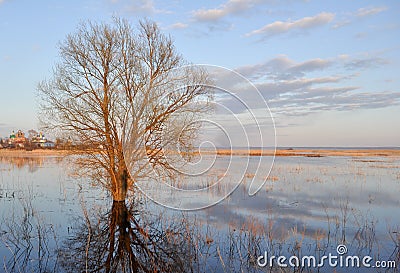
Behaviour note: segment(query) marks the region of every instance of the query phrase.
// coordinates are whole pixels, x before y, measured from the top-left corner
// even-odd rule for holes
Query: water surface
[[[128,272],[146,272],[154,270],[162,272],[190,271],[201,272],[280,272],[281,268],[257,266],[257,258],[261,255],[311,255],[320,256],[336,252],[337,245],[342,244],[348,248],[348,255],[371,256],[374,260],[395,261],[399,264],[400,225],[399,211],[400,205],[400,158],[394,157],[277,157],[272,171],[264,187],[253,197],[247,196],[247,188],[255,172],[256,157],[250,158],[250,165],[239,187],[224,201],[207,209],[191,212],[182,212],[164,208],[151,202],[138,191],[123,205],[113,203],[108,193],[85,178],[72,177],[66,160],[59,157],[3,157],[0,161],[0,255],[3,272],[76,272],[80,271],[123,272],[123,268],[129,268]],[[224,174],[232,184],[242,177],[241,167],[248,158],[237,156],[232,158],[220,156],[212,172],[207,179],[216,180],[230,161],[234,171]],[[325,266],[321,272],[396,272],[397,269],[333,268]],[[292,268],[286,271],[317,272],[314,268]],[[182,202],[196,202],[196,200],[182,200]],[[170,198],[166,192],[164,198]]]

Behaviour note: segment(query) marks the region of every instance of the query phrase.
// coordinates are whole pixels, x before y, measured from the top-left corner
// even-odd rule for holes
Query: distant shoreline
[[[58,157],[65,156],[71,154],[71,151],[66,150],[48,149],[35,149],[31,151],[29,151],[21,149],[0,149],[0,157],[33,157],[54,156],[60,156]]]
[[[313,157],[336,156],[351,156],[355,157],[368,156],[400,156],[400,149],[389,149],[385,148],[379,149],[365,149],[361,148],[351,149],[331,148],[327,149],[325,148],[321,149],[317,148],[303,149],[280,149],[278,148],[275,153],[275,156],[296,156]],[[271,156],[274,154],[274,150],[262,149],[246,149],[242,150],[234,149],[232,151],[228,149],[218,149],[217,152],[218,155],[239,155],[262,156]]]
[[[349,149],[337,148],[331,147],[333,148],[306,148],[308,149],[300,148],[278,148],[275,153],[275,156],[298,157],[298,156],[309,157],[342,156],[360,157],[373,156],[400,156],[400,149],[380,148],[359,148]],[[52,149],[37,149],[30,151],[14,149],[0,149],[0,157],[38,157],[49,156],[62,157],[74,154],[78,154],[83,151],[62,150]],[[274,149],[216,149],[216,154],[219,156],[274,156]],[[210,155],[214,154],[214,150],[202,150],[201,153]]]

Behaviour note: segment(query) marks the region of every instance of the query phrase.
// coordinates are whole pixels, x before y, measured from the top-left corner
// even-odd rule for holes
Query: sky
[[[0,0],[0,136],[7,136],[14,130],[38,129],[37,114],[38,110],[37,83],[51,77],[53,68],[59,58],[58,47],[67,34],[75,32],[79,23],[88,20],[111,23],[113,15],[125,18],[134,25],[141,19],[147,18],[156,21],[163,32],[173,38],[177,50],[190,63],[220,66],[237,72],[253,83],[268,104],[275,123],[277,145],[287,147],[310,146],[400,146],[400,76],[400,1],[364,1],[241,0],[207,1],[105,0],[36,1]],[[254,98],[249,90],[249,99]]]

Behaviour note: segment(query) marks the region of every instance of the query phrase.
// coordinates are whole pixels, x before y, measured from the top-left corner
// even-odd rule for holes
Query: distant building
[[[56,146],[54,142],[50,141],[46,141],[45,143],[40,143],[40,147],[43,148],[55,148]]]
[[[31,142],[33,146],[38,147],[42,147],[42,145],[48,141],[44,134],[41,132],[35,136],[32,137]]]
[[[14,130],[10,135],[10,136],[3,139],[0,138],[0,149],[3,148],[23,148],[31,150],[35,148],[55,148],[56,144],[53,142],[48,140],[42,132],[38,133],[32,130],[30,131],[29,135],[30,134],[29,138],[24,136],[26,135],[20,130],[18,130],[15,134]],[[32,137],[31,131],[35,133]]]
[[[8,143],[10,147],[17,147],[22,148],[24,147],[27,140],[25,137],[25,134],[20,130],[18,130],[16,134],[14,131],[13,131],[9,138],[9,143]]]
[[[31,142],[32,146],[36,148],[55,148],[56,146],[54,142],[48,140],[42,132],[40,132],[40,133],[33,137],[32,136]]]

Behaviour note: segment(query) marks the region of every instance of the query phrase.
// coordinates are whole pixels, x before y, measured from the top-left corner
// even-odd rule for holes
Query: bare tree
[[[145,175],[145,166],[150,164],[157,169],[172,169],[165,158],[165,145],[178,145],[181,150],[190,147],[200,125],[196,121],[200,113],[207,111],[208,92],[206,87],[208,77],[204,70],[189,66],[176,51],[171,38],[162,34],[155,22],[145,21],[140,22],[136,30],[126,20],[114,19],[113,24],[84,23],[79,27],[76,33],[68,35],[60,46],[61,61],[55,66],[52,78],[39,84],[38,89],[42,99],[40,118],[42,123],[47,130],[54,130],[76,141],[87,144],[86,147],[103,147],[99,149],[86,149],[79,152],[84,155],[76,162],[83,173],[89,174],[109,190],[115,201],[125,200],[128,191],[139,177]]]
[[[28,139],[31,140],[38,135],[38,132],[36,130],[32,129],[31,128],[28,132]]]

